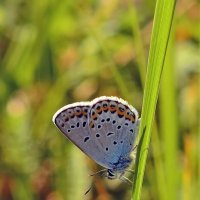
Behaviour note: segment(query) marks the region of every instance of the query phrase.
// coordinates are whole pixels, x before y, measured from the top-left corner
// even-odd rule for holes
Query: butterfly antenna
[[[98,174],[101,176],[103,176],[103,175],[107,170],[108,169],[104,169],[99,171],[98,171],[90,175],[90,176],[94,176]]]
[[[94,176],[98,174],[101,176],[103,176],[107,170],[108,169],[102,169],[104,170],[97,171],[97,172],[90,175],[90,176]],[[92,188],[93,186],[94,188],[94,183],[92,183],[90,187],[85,193],[84,195],[88,194]]]

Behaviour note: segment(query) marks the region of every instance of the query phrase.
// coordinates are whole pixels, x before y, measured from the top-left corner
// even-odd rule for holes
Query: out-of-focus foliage
[[[108,200],[113,199],[130,199],[131,188],[119,180],[109,181],[97,176],[92,177],[88,175],[101,169],[60,134],[53,124],[51,119],[55,111],[63,105],[78,101],[89,100],[102,95],[112,95],[121,97],[125,99],[140,111],[142,106],[143,84],[145,80],[145,69],[148,52],[155,1],[122,1],[114,0],[58,1],[1,0],[0,5],[0,130],[0,199],[6,200],[37,199],[45,200],[94,199]],[[177,4],[172,40],[170,46],[171,55],[168,56],[166,64],[171,66],[171,70],[165,73],[156,118],[157,125],[152,132],[152,146],[146,168],[145,177],[142,193],[142,199],[168,199],[168,194],[176,194],[169,199],[198,199],[200,195],[200,102],[200,66],[200,51],[199,47],[200,33],[200,3],[196,0],[180,0]],[[89,188],[92,182],[94,186],[90,193],[84,196],[85,191]],[[174,160],[170,160],[171,152]]]
[[[135,166],[135,174],[133,178],[132,200],[140,200],[141,198],[142,187],[149,148],[150,146],[152,127],[154,120],[155,113],[158,99],[159,95],[160,84],[162,76],[166,77],[171,76],[171,70],[170,66],[167,62],[167,60],[172,60],[166,56],[168,51],[170,53],[169,43],[171,38],[170,37],[173,23],[176,0],[171,0],[167,1],[163,0],[157,0],[155,10],[153,21],[152,32],[149,51],[146,76],[145,82],[142,108],[140,126],[138,133],[138,145]],[[172,199],[176,198],[176,194],[170,190],[168,196]],[[163,73],[164,65],[165,63],[165,68],[169,74]],[[172,155],[172,160],[175,156],[175,152],[171,151]],[[167,185],[174,186],[166,179]],[[174,94],[166,91],[164,92],[168,95]],[[175,139],[169,144],[173,143],[177,144]],[[173,127],[175,124],[169,124]],[[177,163],[173,162],[174,166]],[[170,109],[173,110],[173,107]],[[173,89],[173,85],[171,85]],[[170,127],[169,130],[171,132]]]

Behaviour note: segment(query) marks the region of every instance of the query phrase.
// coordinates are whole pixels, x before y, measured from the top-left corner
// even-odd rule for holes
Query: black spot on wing
[[[106,135],[109,136],[110,136],[116,133],[110,132]]]
[[[85,127],[86,126],[86,122],[83,122],[83,127]]]
[[[88,136],[84,138],[84,142],[86,142],[90,139],[89,138]]]

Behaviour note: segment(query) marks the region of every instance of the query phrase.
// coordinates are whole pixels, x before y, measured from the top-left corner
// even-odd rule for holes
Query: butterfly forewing
[[[100,151],[97,145],[93,139],[92,139],[90,130],[88,126],[88,113],[90,109],[90,104],[84,103],[85,102],[81,103],[78,103],[72,104],[65,106],[56,112],[53,118],[53,120],[55,124],[66,137],[71,141],[86,154],[98,163],[102,165],[101,160],[104,160],[103,154]],[[103,165],[105,167],[110,167],[107,165]]]

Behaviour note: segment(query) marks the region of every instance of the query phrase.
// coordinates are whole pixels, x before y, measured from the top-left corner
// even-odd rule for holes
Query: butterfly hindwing
[[[91,135],[100,150],[105,153],[104,158],[105,156],[105,162],[111,164],[118,163],[119,159],[128,157],[133,147],[133,143],[135,139],[136,135],[135,126],[135,122],[137,121],[138,117],[137,111],[126,103],[126,102],[118,98],[114,97],[103,97],[93,100],[89,115],[89,126],[91,130]]]

